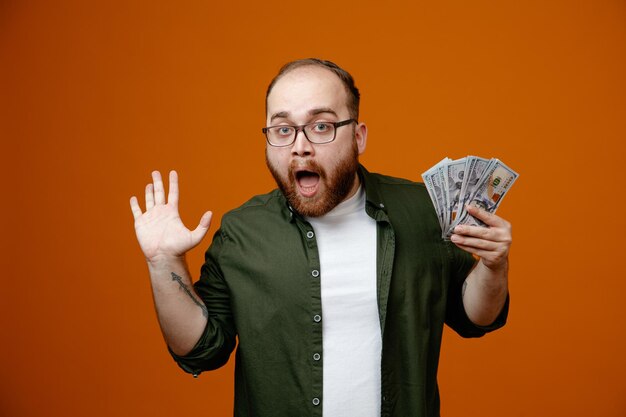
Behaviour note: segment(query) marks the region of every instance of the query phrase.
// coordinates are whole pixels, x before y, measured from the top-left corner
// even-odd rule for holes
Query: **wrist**
[[[146,259],[147,264],[150,270],[156,270],[164,268],[170,268],[178,265],[185,264],[185,255],[179,255],[159,254]]]
[[[489,275],[498,276],[502,276],[503,274],[505,277],[508,273],[508,266],[509,268],[508,258],[500,261],[496,263],[497,262],[487,262],[481,257],[480,262],[485,270],[486,269],[489,273]]]

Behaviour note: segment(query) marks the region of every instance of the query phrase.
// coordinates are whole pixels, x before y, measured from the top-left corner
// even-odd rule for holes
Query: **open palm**
[[[164,188],[160,173],[157,171],[152,172],[153,184],[148,184],[145,191],[146,211],[142,212],[136,197],[131,197],[130,202],[131,208],[135,221],[135,231],[141,248],[148,261],[153,261],[163,257],[179,257],[183,255],[189,250],[199,244],[209,228],[212,214],[208,211],[204,214],[195,230],[191,231],[183,224],[178,211],[178,203],[179,193],[177,172],[171,171],[169,175],[169,193],[166,201]]]

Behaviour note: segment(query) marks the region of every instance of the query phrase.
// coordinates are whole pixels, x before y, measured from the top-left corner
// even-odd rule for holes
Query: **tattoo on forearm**
[[[462,288],[462,298],[464,298],[467,286],[467,281],[464,281]]]
[[[178,282],[179,286],[192,300],[197,306],[201,308],[203,316],[208,318],[208,311],[205,305],[198,301],[186,284],[182,281],[182,277],[178,275],[171,271],[172,280]]]

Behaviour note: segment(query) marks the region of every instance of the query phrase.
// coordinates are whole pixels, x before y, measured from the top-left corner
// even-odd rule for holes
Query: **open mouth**
[[[300,194],[306,197],[311,197],[315,195],[318,189],[319,184],[320,180],[320,175],[316,172],[305,170],[300,170],[295,173],[295,177],[298,187]]]

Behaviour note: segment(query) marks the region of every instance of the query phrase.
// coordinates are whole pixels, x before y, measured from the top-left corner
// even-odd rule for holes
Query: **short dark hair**
[[[346,71],[331,61],[314,58],[309,58],[305,59],[301,59],[289,62],[283,66],[272,80],[267,89],[265,103],[267,112],[267,99],[277,81],[285,74],[297,68],[308,66],[316,66],[328,69],[338,76],[344,85],[348,94],[348,101],[347,105],[351,117],[358,121],[359,112],[360,94],[358,89],[355,85],[353,77]]]

